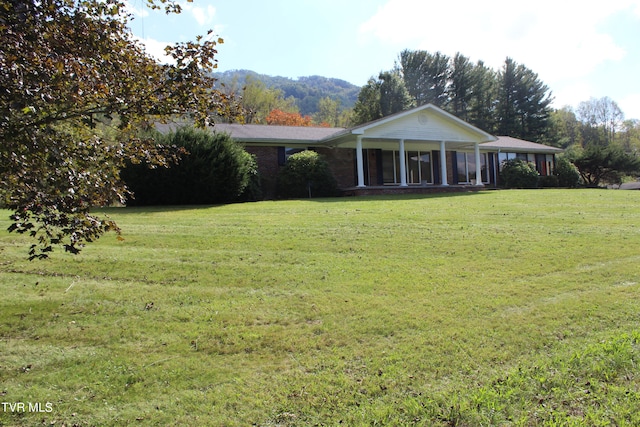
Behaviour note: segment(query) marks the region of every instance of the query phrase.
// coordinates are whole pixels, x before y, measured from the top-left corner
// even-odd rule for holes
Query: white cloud
[[[139,17],[143,18],[149,16],[149,12],[147,7],[143,4],[140,5],[140,7],[135,7],[137,6],[130,1],[126,0],[124,1],[125,9],[126,11],[131,14],[135,17]]]
[[[635,119],[640,120],[640,93],[634,93],[626,96],[617,103],[621,109],[625,114],[625,119]]]
[[[625,51],[617,45],[611,36],[600,31],[599,27],[608,16],[635,5],[640,9],[640,3],[636,0],[610,0],[601,3],[585,2],[581,0],[540,0],[536,2],[519,2],[499,0],[462,0],[455,2],[425,2],[418,0],[389,0],[374,16],[360,26],[360,37],[373,38],[384,44],[397,45],[399,50],[406,48],[439,51],[449,55],[459,52],[475,60],[482,60],[488,65],[496,69],[500,68],[508,56],[538,73],[543,81],[551,83],[564,79],[575,79],[586,75],[602,62],[610,60],[617,61],[625,57]]]
[[[151,38],[142,38],[135,36],[135,40],[144,46],[146,53],[153,57],[159,62],[165,64],[172,63],[175,61],[170,56],[166,55],[165,50],[166,46],[171,45],[171,43],[159,41]]]
[[[210,5],[206,6],[206,8],[197,6],[195,6],[191,3],[184,2],[180,4],[184,10],[189,11],[201,27],[212,23],[217,12],[215,7]]]
[[[580,80],[564,85],[563,85],[561,89],[553,93],[554,100],[553,105],[556,108],[561,108],[568,106],[575,108],[582,102],[589,99],[589,94],[593,92],[593,87],[585,80]]]

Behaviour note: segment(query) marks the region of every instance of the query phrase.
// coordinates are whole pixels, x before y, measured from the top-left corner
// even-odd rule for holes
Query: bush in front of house
[[[546,176],[539,176],[538,179],[538,187],[541,188],[557,188],[559,185],[558,175],[548,175]]]
[[[580,180],[580,176],[578,171],[574,165],[565,157],[559,157],[556,162],[556,166],[555,173],[558,178],[558,185],[561,187],[573,188],[578,187]]]
[[[247,184],[239,198],[240,201],[255,201],[263,199],[263,194],[261,184],[261,177],[259,173],[257,161],[255,156],[244,150],[243,151],[242,155],[247,166],[248,179]]]
[[[282,198],[295,198],[328,197],[334,196],[338,194],[337,183],[329,168],[328,164],[317,152],[306,150],[289,156],[283,168],[279,171],[277,184],[278,188],[278,196]]]
[[[500,174],[503,186],[507,188],[537,188],[539,175],[534,164],[518,159],[512,159],[503,162]]]
[[[191,127],[183,127],[169,134],[157,136],[155,141],[164,145],[173,145],[184,148],[188,153],[183,155],[179,163],[166,168],[149,169],[143,165],[131,165],[123,171],[122,177],[135,196],[126,202],[129,206],[156,205],[207,204],[225,203],[249,199],[259,193],[257,171],[255,159],[226,134],[213,133]],[[251,193],[245,192],[250,188]]]

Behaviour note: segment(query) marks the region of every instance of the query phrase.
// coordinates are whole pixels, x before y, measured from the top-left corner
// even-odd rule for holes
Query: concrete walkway
[[[630,182],[624,183],[620,185],[619,189],[626,190],[640,190],[640,182],[638,181],[634,182]]]

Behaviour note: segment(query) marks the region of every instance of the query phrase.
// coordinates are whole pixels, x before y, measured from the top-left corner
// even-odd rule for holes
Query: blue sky
[[[301,76],[316,75],[339,78],[360,86],[365,85],[368,78],[393,67],[399,53],[404,49],[438,51],[451,55],[460,52],[475,61],[482,60],[497,71],[507,56],[533,70],[552,91],[556,109],[566,105],[576,107],[581,101],[608,96],[618,103],[628,119],[640,119],[640,0],[585,1],[581,0],[542,0],[524,2],[509,0],[460,0],[456,1],[402,0],[197,0],[186,4],[182,14],[175,16],[145,9],[143,0],[129,0],[135,18],[130,25],[135,36],[143,40],[149,52],[159,54],[167,44],[190,40],[210,29],[226,41],[219,48],[219,70],[248,69],[261,73],[296,78]]]

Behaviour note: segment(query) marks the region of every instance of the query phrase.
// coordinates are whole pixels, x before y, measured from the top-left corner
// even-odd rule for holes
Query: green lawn
[[[123,242],[108,234],[76,257],[57,251],[49,261],[26,261],[29,240],[6,232],[8,212],[0,212],[0,397],[0,425],[198,425],[207,426],[405,425],[640,426],[640,192],[592,190],[512,190],[450,195],[356,198],[250,203],[211,207],[106,210],[123,228]]]

